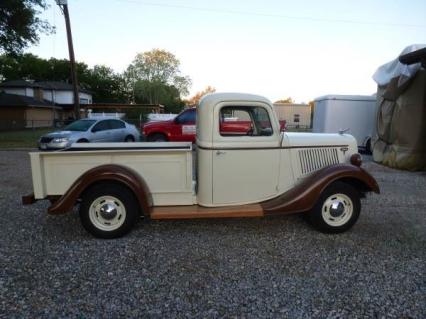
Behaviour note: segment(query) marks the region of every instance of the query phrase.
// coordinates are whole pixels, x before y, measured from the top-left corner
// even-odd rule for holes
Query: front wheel
[[[152,142],[166,142],[168,141],[166,136],[163,134],[159,133],[156,133],[148,135],[147,140],[147,141]]]
[[[326,233],[341,233],[351,228],[356,222],[359,217],[361,208],[360,195],[356,189],[347,183],[339,182],[335,182],[327,187],[323,192],[312,210],[309,214],[309,222],[317,229]]]
[[[137,222],[139,215],[139,205],[132,191],[123,185],[111,183],[102,183],[89,188],[85,193],[82,199],[79,212],[82,225],[87,231],[96,237],[109,239],[120,237],[128,233]]]

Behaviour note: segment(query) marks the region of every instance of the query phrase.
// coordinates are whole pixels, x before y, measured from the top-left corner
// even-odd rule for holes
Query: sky
[[[397,57],[407,45],[426,43],[426,0],[328,0],[316,1],[258,0],[210,1],[198,0],[68,0],[76,59],[89,65],[102,64],[112,67],[116,72],[122,72],[132,61],[137,53],[159,48],[172,52],[180,60],[182,75],[188,75],[192,80],[191,95],[209,85],[222,92],[243,92],[263,95],[273,101],[291,96],[296,102],[307,102],[317,97],[328,94],[370,95],[376,93],[376,84],[371,77],[379,66]],[[46,0],[51,6],[40,15],[57,28],[54,35],[41,35],[39,44],[25,50],[44,58],[68,58],[68,52],[64,19],[54,0]]]

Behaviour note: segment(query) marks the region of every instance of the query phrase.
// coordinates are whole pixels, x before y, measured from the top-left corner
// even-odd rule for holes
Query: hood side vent
[[[320,169],[327,166],[339,163],[338,152],[337,148],[313,148],[311,149],[303,149],[298,152],[301,170],[301,173],[304,175]]]

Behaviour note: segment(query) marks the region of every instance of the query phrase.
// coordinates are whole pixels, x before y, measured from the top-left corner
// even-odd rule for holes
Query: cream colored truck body
[[[197,130],[197,164],[193,165],[194,157],[191,143],[127,143],[75,144],[71,150],[55,152],[38,152],[30,153],[34,194],[35,199],[43,199],[50,196],[63,195],[78,178],[91,169],[106,164],[117,164],[130,168],[139,174],[146,182],[151,193],[154,206],[200,205],[206,207],[237,205],[256,203],[279,196],[294,187],[299,181],[313,172],[330,165],[340,163],[349,163],[351,155],[357,152],[356,140],[351,136],[344,134],[328,134],[288,133],[280,132],[279,123],[270,101],[260,96],[245,94],[219,93],[209,95],[203,98],[198,109]],[[222,136],[219,131],[219,118],[221,108],[226,106],[261,107],[267,111],[272,127],[272,134],[268,136]],[[195,166],[197,173],[192,171]]]

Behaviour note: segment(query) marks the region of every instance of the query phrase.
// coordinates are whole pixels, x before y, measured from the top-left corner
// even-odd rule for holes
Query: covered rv
[[[314,102],[313,132],[320,133],[335,133],[341,131],[345,131],[355,137],[359,148],[370,153],[370,141],[374,131],[376,108],[376,100],[375,96],[354,95],[326,95],[321,97],[316,98]]]
[[[372,78],[378,83],[377,98],[377,105],[378,109],[376,122],[377,131],[373,141],[373,160],[391,167],[410,170],[426,170],[426,45],[413,45],[406,48],[398,58],[380,67]]]

